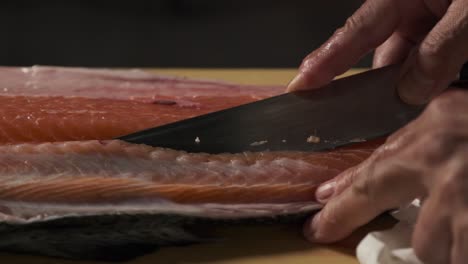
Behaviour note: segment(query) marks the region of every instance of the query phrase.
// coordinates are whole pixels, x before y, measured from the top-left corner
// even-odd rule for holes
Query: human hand
[[[318,49],[307,56],[303,61],[298,74],[291,82],[288,87],[288,91],[317,88],[329,82],[336,76],[346,71],[356,63],[363,56],[376,48],[373,65],[374,68],[397,63],[404,63],[398,87],[400,97],[406,102],[412,104],[423,104],[442,92],[456,76],[464,62],[468,60],[468,0],[367,0],[346,22],[344,26],[336,31],[333,36]]]
[[[420,117],[393,135],[363,163],[346,171],[334,179],[321,185],[316,192],[317,199],[325,204],[324,208],[310,221],[305,226],[306,237],[315,242],[332,242],[343,238],[359,227],[385,211],[407,204],[417,197],[424,200],[413,234],[412,245],[418,257],[426,264],[437,263],[466,263],[468,259],[468,91],[453,90],[446,92],[433,100]]]

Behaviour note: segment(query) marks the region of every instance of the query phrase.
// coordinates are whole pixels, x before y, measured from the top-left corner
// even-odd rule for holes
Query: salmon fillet
[[[108,139],[114,138],[144,129],[176,121],[252,101],[252,97],[243,97],[211,98],[207,97],[192,99],[196,106],[180,106],[167,99],[149,103],[131,100],[117,100],[104,98],[100,99],[77,97],[54,97],[0,96],[0,144],[6,144],[30,142],[68,141],[73,140]]]
[[[373,149],[347,150],[339,150],[327,153],[269,152],[211,155],[207,154],[194,154],[178,151],[131,144],[116,140],[112,141],[87,141],[59,143],[27,144],[0,147],[0,172],[2,183],[0,187],[0,200],[20,200],[24,202],[69,203],[124,202],[129,200],[161,198],[180,203],[284,203],[314,201],[314,190],[317,184],[334,176],[343,170],[360,162],[371,153]]]
[[[164,245],[176,245],[200,241],[200,235],[196,235],[188,229],[197,229],[200,223],[217,223],[224,221],[262,220],[305,215],[320,207],[313,196],[317,185],[366,159],[381,142],[375,141],[322,153],[302,152],[252,152],[214,155],[179,151],[133,144],[111,139],[125,134],[280,94],[284,87],[260,87],[153,75],[139,70],[126,71],[47,67],[17,68],[0,67],[0,249],[17,252],[37,253],[70,258],[120,260],[136,256]]]
[[[157,75],[139,70],[115,70],[59,67],[34,66],[25,68],[9,67],[0,67],[0,95],[13,96],[23,95],[28,96],[41,96],[82,97],[103,99],[134,100],[146,102],[163,98],[170,98],[179,102],[183,99],[189,100],[200,97],[239,97],[249,97],[253,99],[260,99],[283,93],[285,87],[279,86],[264,86],[242,85],[210,80],[198,80],[181,77],[173,77]]]
[[[13,143],[100,139],[110,139],[144,129],[235,106],[281,93],[282,87],[260,87],[172,77],[159,76],[136,70],[131,71],[97,70],[36,66],[31,68],[18,68],[0,67],[0,144]]]

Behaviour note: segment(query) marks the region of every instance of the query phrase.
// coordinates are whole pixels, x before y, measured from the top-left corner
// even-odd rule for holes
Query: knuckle
[[[460,138],[458,129],[460,125],[458,121],[451,118],[439,121],[436,127],[429,131],[420,138],[413,149],[412,154],[413,158],[420,158],[420,160],[424,162],[427,167],[432,167],[447,163],[454,158],[461,157],[465,162],[467,155],[467,150],[460,145]]]
[[[468,191],[468,164],[465,162],[468,156],[468,152],[465,147],[457,147],[457,144],[453,144],[449,151],[445,150],[445,158],[442,164],[436,172],[434,184],[429,184],[429,188],[438,196],[439,202],[447,204],[450,206],[468,205],[468,198],[466,194]]]
[[[420,50],[421,55],[427,58],[439,58],[443,53],[444,48],[443,45],[445,36],[440,35],[436,32],[432,32],[432,34],[428,35],[426,39],[421,43]]]
[[[433,130],[428,133],[421,138],[416,151],[415,156],[419,156],[429,165],[437,163],[446,158],[447,140],[446,141],[445,130]]]
[[[435,136],[434,140],[444,140],[445,143],[447,143],[451,140],[452,140],[460,126],[460,122],[455,116],[445,115],[444,118],[438,119],[436,125],[439,127],[435,129],[434,137]]]
[[[387,166],[380,166],[376,164],[379,162],[370,162],[360,173],[359,177],[356,178],[351,186],[351,191],[354,195],[354,196],[363,198],[368,206],[373,208],[375,211],[379,211],[381,206],[385,206],[383,204],[375,202],[382,200],[381,197],[376,197],[379,195],[375,192],[381,189],[381,185],[385,185],[387,181],[388,177],[388,171]]]
[[[346,34],[346,32],[351,31],[354,27],[354,25],[348,25],[351,23],[355,23],[353,22],[347,22],[352,18],[348,18],[343,26],[339,28],[334,31],[333,36],[340,36],[344,34]]]
[[[450,54],[444,44],[444,36],[439,36],[438,33],[433,33],[435,34],[430,35],[420,44],[419,53],[421,59],[420,64],[419,70],[421,75],[432,80],[444,80],[453,74],[453,67],[449,67],[450,65],[445,62],[451,61]]]
[[[385,159],[389,156],[394,152],[396,151],[395,146],[397,144],[392,144],[387,138],[386,142],[375,150],[366,162],[370,164],[371,163],[379,162],[380,161]]]
[[[372,193],[371,190],[371,184],[370,175],[373,174],[367,171],[366,170],[365,174],[358,178],[354,180],[353,184],[351,185],[351,189],[354,194],[358,196],[360,196],[367,197],[369,200]],[[372,165],[368,166],[371,167],[375,167]]]
[[[440,39],[441,38],[436,35],[431,35],[426,38],[421,44],[421,48],[420,49],[421,55],[428,57],[436,57],[440,54],[441,50]]]
[[[358,175],[359,168],[355,167],[352,167],[343,173],[338,176],[337,177],[335,189],[335,193],[338,194],[345,190],[348,186],[352,186]]]
[[[428,117],[436,120],[433,121],[440,122],[444,122],[440,125],[445,125],[451,129],[459,130],[465,128],[468,123],[467,121],[468,115],[468,92],[463,90],[450,90],[442,94],[434,99],[429,105],[431,108],[428,114],[433,116]]]
[[[466,100],[468,100],[468,92],[463,90],[451,90],[444,93],[437,97],[443,100],[448,100],[450,104],[455,105],[461,106],[466,105]]]
[[[358,14],[354,14],[354,15],[346,19],[344,27],[341,29],[344,31],[360,31],[362,30],[363,20],[362,16]]]
[[[439,190],[441,199],[445,200],[450,199],[448,200],[452,200],[455,198],[455,194],[460,192],[461,191],[461,187],[459,183],[460,174],[458,173],[449,172],[449,173],[443,175],[440,180],[439,180],[437,185]]]
[[[410,123],[389,136],[387,138],[385,142],[387,144],[391,144],[389,143],[395,142],[399,140],[401,141],[402,140],[410,134],[411,134],[411,129],[413,129],[415,121],[411,122]]]
[[[454,140],[454,132],[452,128],[455,126],[454,121],[450,120],[443,120],[439,126],[427,132],[425,136],[422,137],[420,145],[421,145],[421,151],[423,151],[427,154],[431,154],[435,155],[439,154],[445,156],[448,150],[452,150],[453,152],[452,144]]]
[[[369,26],[366,22],[366,12],[362,11],[355,14],[347,19],[343,27],[337,31],[337,35],[342,34],[351,33],[357,36],[373,36],[376,34],[375,30],[373,26]],[[371,48],[376,47],[379,43],[375,38],[369,37],[367,41],[362,43],[364,49],[368,49]]]
[[[430,102],[424,114],[425,121],[430,120],[428,121],[432,122],[431,127],[434,130],[442,130],[437,132],[438,134],[442,131],[448,132],[455,131],[459,128],[461,119],[454,112],[458,107],[459,102],[456,97],[456,94],[448,93],[450,94],[444,94],[436,98]]]
[[[447,108],[453,113],[454,111],[458,111],[467,110],[468,108],[468,93],[466,90],[456,89],[452,89],[454,90],[449,90],[444,92],[434,99],[435,100],[441,100],[446,102],[444,103],[448,105]]]
[[[427,108],[428,110],[431,114],[443,115],[444,116],[450,113],[451,110],[453,105],[456,101],[456,99],[457,99],[455,95],[450,93],[446,93],[439,96],[430,102]]]

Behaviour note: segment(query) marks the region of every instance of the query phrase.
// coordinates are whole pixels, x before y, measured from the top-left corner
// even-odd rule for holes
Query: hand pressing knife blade
[[[193,152],[220,153],[228,152],[232,153],[248,151],[284,150],[323,151],[359,141],[364,141],[390,134],[406,124],[419,115],[425,106],[413,106],[403,103],[397,95],[396,86],[401,66],[394,65],[336,80],[320,89],[288,93],[232,108],[184,120],[124,136],[118,139],[130,142]],[[461,71],[459,84],[467,78],[467,66]]]

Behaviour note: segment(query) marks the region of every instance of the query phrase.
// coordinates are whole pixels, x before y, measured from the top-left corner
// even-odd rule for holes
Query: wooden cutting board
[[[166,264],[181,263],[256,264],[291,263],[298,264],[305,263],[354,264],[358,263],[354,254],[357,243],[369,230],[380,229],[390,226],[393,222],[387,217],[382,217],[360,230],[344,241],[334,245],[318,245],[307,242],[303,239],[300,227],[283,225],[265,226],[259,225],[253,226],[224,228],[218,231],[224,239],[210,244],[202,244],[183,247],[164,248],[152,254],[127,262],[133,264],[161,263]],[[293,69],[235,69],[150,69],[156,73],[177,75],[198,78],[214,79],[246,84],[273,85],[286,85],[297,71]],[[0,263],[31,264],[44,264],[67,263],[80,264],[103,263],[101,262],[88,262],[66,261],[61,259],[0,253]],[[360,70],[352,70],[346,74],[355,73]]]

